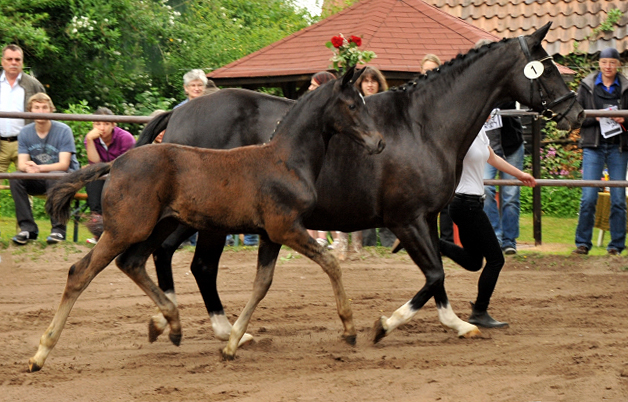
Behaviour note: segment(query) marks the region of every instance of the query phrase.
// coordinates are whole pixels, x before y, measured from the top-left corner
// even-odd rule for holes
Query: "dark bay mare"
[[[541,43],[549,28],[548,24],[529,36],[502,40],[462,55],[400,88],[368,97],[366,103],[387,143],[386,151],[370,158],[357,146],[341,136],[332,137],[321,173],[316,183],[318,198],[315,210],[304,221],[309,229],[352,231],[375,227],[389,227],[401,241],[426,278],[425,284],[416,295],[389,318],[381,317],[375,324],[374,342],[378,341],[400,325],[410,320],[431,297],[435,299],[441,323],[455,330],[459,336],[473,336],[479,333],[478,328],[459,319],[450,307],[444,287],[444,273],[438,245],[437,216],[453,195],[461,174],[462,162],[467,151],[493,107],[506,101],[518,101],[556,121],[560,129],[569,130],[580,126],[584,115]],[[152,128],[148,125],[137,144],[147,143],[168,125],[163,141],[203,147],[215,148],[243,145],[253,141],[265,141],[276,121],[293,101],[241,90],[222,90],[210,96],[198,98],[171,114],[169,122],[155,120]],[[225,239],[202,231],[191,266],[212,321],[212,326],[219,339],[226,339],[230,329],[216,287],[216,274]],[[170,259],[177,245],[194,231],[183,228],[178,239],[173,239],[154,256],[160,284],[170,295],[174,291]],[[247,126],[268,129],[258,132],[258,138],[242,136]],[[532,68],[542,75],[530,79],[524,71]],[[159,321],[154,317],[152,327],[160,327]]]
[[[87,183],[109,173],[102,195],[104,231],[97,245],[81,260],[71,267],[60,305],[52,322],[41,338],[38,352],[29,361],[30,372],[39,370],[59,338],[65,322],[74,303],[93,278],[115,258],[117,266],[135,282],[155,302],[170,325],[170,340],[178,346],[181,338],[181,326],[176,305],[152,282],[145,270],[146,260],[180,222],[200,230],[220,233],[223,240],[226,233],[258,233],[260,237],[259,253],[253,294],[231,331],[231,339],[222,353],[225,358],[232,359],[255,308],[270,286],[279,249],[285,244],[319,264],[330,278],[336,299],[338,313],[344,325],[344,339],[355,344],[356,331],[353,323],[350,303],[345,293],[337,259],[308,235],[301,219],[314,208],[316,201],[315,182],[320,171],[328,144],[335,133],[344,133],[369,154],[383,151],[384,142],[366,108],[364,100],[352,82],[353,68],[343,78],[328,83],[295,104],[277,127],[273,139],[267,144],[228,150],[209,150],[173,144],[152,145],[133,149],[111,163],[96,164],[71,174],[63,179],[49,192],[46,207],[49,214],[63,221],[68,219],[70,203],[74,194]]]

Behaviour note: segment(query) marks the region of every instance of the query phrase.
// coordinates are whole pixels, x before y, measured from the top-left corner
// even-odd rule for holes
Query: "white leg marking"
[[[210,318],[212,324],[212,328],[214,332],[217,339],[224,341],[228,341],[231,333],[232,326],[226,316],[221,314],[214,314],[210,316]],[[253,336],[251,334],[245,333],[240,340],[238,346],[241,346],[248,343],[253,340]]]
[[[460,319],[454,312],[449,303],[443,307],[437,307],[439,318],[441,324],[456,331],[458,336],[461,337],[474,336],[480,333],[478,329],[475,325],[468,323]]]
[[[386,319],[385,320],[383,325],[387,335],[399,326],[409,321],[415,315],[417,311],[413,311],[409,301],[395,311],[390,318]]]

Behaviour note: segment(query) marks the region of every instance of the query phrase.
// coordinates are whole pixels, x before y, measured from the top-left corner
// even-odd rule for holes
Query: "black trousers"
[[[449,242],[454,243],[454,233],[453,222],[449,214],[449,204],[447,204],[440,213],[439,219],[440,233],[440,238]]]
[[[499,243],[492,226],[483,209],[483,199],[477,196],[465,197],[456,195],[449,206],[449,214],[454,222],[458,227],[459,236],[462,248],[451,242],[440,239],[441,253],[466,269],[472,271],[479,271],[482,267],[483,260],[486,259],[486,264],[480,276],[478,284],[478,293],[475,305],[476,311],[486,311],[493,293],[501,270],[505,261]]]
[[[86,192],[88,197],[87,202],[91,212],[96,213],[102,215],[102,207],[101,202],[102,192],[105,182],[104,180],[97,180],[87,183],[85,186]]]
[[[28,195],[45,195],[48,189],[58,182],[55,180],[10,180],[10,187],[11,193],[15,206],[17,222],[21,231],[26,231],[37,234],[39,229],[34,220]],[[51,219],[52,233],[61,233],[65,238],[66,230],[66,225]]]

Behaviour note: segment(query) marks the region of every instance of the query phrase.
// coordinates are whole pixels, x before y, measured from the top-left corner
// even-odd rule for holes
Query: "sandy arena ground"
[[[257,341],[240,349],[234,362],[222,362],[218,351],[225,345],[213,337],[210,322],[188,266],[193,254],[187,249],[175,254],[175,278],[183,328],[182,346],[174,347],[165,335],[151,345],[147,339],[147,320],[156,311],[149,298],[113,265],[104,270],[78,299],[59,342],[40,373],[27,373],[27,361],[36,351],[40,336],[49,324],[60,299],[70,265],[89,251],[86,247],[68,245],[42,250],[37,244],[21,249],[12,246],[0,252],[0,342],[0,401],[328,401],[439,401],[444,402],[527,401],[628,401],[628,258],[537,255],[508,257],[490,309],[495,318],[510,322],[509,329],[483,330],[480,339],[459,339],[439,324],[433,300],[410,321],[374,346],[370,341],[372,323],[381,315],[388,315],[412,297],[424,283],[423,275],[406,254],[378,255],[371,250],[342,263],[346,290],[351,298],[359,339],[354,348],[339,340],[341,328],[328,278],[315,263],[283,249],[272,288],[255,313],[248,329]],[[232,322],[243,307],[251,291],[256,251],[225,252],[218,284],[225,307]],[[446,259],[446,287],[454,310],[465,320],[475,297],[478,274],[466,272]]]

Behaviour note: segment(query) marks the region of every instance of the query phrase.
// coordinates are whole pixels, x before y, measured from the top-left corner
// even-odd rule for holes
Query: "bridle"
[[[550,94],[540,78],[542,75],[544,68],[542,63],[547,60],[554,60],[550,55],[540,60],[533,60],[524,36],[519,36],[518,39],[523,52],[527,59],[528,63],[525,70],[530,69],[537,74],[528,75],[526,72],[526,76],[530,81],[530,102],[533,99],[534,83],[538,82],[538,89],[539,95],[543,109],[541,113],[546,118],[554,120],[557,122],[563,119],[570,111],[576,102],[576,94],[573,90],[564,95],[547,104],[547,99],[546,94]],[[557,105],[570,99],[572,99],[567,109],[564,113],[555,113],[552,109]],[[540,72],[536,71],[535,67],[539,68]]]

